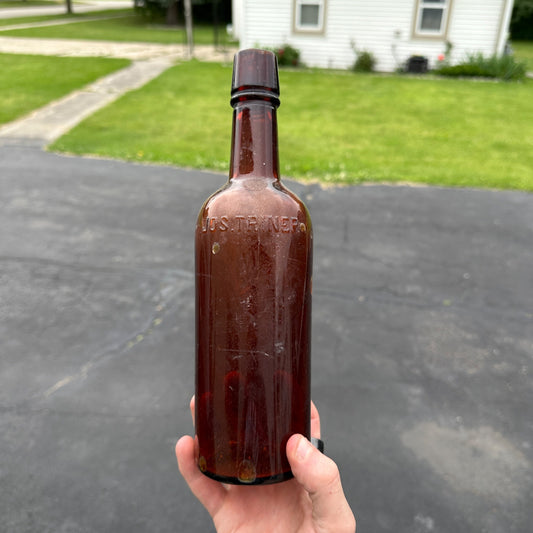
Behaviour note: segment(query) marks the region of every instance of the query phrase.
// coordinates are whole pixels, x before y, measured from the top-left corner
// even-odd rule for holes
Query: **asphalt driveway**
[[[530,533],[533,515],[533,195],[525,193],[397,186],[330,188],[286,182],[307,202],[316,229],[313,322],[313,397],[321,413],[327,453],[339,463],[348,498],[358,519],[358,532]],[[56,155],[16,144],[0,146],[0,530],[11,533],[204,532],[211,530],[210,520],[179,477],[173,450],[177,437],[192,430],[188,410],[194,375],[193,231],[197,212],[206,197],[225,182],[225,176],[171,168]]]

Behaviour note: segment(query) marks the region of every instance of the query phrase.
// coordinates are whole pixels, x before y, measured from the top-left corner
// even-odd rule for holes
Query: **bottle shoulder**
[[[278,180],[248,179],[236,182],[232,181],[209,197],[200,211],[197,222],[197,235],[219,231],[229,233],[256,234],[307,234],[308,238],[312,239],[312,225],[308,210],[303,202],[292,192],[281,184]]]
[[[218,215],[228,215],[243,213],[259,215],[265,213],[280,212],[278,213],[294,216],[299,212],[303,212],[308,216],[307,210],[302,200],[278,181],[274,179],[248,177],[244,179],[229,180],[227,184],[208,198],[201,209],[200,216]]]

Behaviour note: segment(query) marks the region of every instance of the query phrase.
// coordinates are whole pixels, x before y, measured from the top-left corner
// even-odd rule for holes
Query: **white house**
[[[480,52],[485,55],[502,54],[507,40],[513,0],[232,0],[234,36],[239,40],[240,48],[271,47],[289,44],[300,50],[302,61],[309,66],[328,68],[349,68],[355,61],[354,45],[359,50],[368,50],[377,58],[376,71],[393,71],[404,65],[407,59],[415,54],[428,58],[430,68],[436,65],[439,56],[445,52],[447,41],[452,45],[450,58],[452,63],[462,60],[467,53]]]

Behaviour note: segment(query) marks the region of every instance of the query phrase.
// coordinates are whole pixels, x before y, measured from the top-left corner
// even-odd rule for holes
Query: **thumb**
[[[287,456],[294,476],[309,494],[313,508],[312,514],[314,526],[321,532],[354,533],[356,528],[355,519],[343,492],[339,471],[335,462],[318,451],[303,435],[292,435],[287,444]]]

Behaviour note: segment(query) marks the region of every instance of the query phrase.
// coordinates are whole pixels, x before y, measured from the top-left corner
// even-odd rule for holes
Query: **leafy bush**
[[[356,60],[353,66],[353,70],[356,72],[372,72],[374,69],[376,61],[374,55],[368,51],[365,50],[357,52]]]
[[[505,80],[520,80],[524,78],[526,73],[525,64],[515,60],[513,56],[504,55],[500,56],[494,55],[487,58],[480,53],[468,55],[466,61],[455,65],[445,65],[433,71],[437,74],[448,76],[467,76],[497,78]]]
[[[134,0],[134,8],[135,12],[148,22],[153,23],[160,23],[164,22],[169,4],[169,2],[150,0]]]
[[[372,53],[363,49],[359,49],[356,45],[356,43],[353,39],[350,44],[353,51],[356,57],[356,59],[351,69],[356,72],[369,72],[373,71],[376,63],[376,59]]]
[[[300,51],[288,44],[285,44],[281,46],[270,50],[275,53],[278,59],[278,64],[281,66],[291,66],[296,67],[301,65],[300,58]]]

